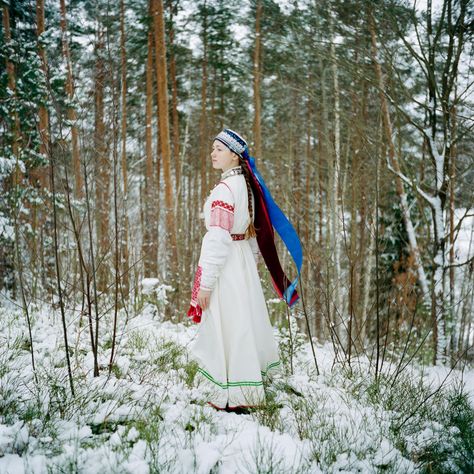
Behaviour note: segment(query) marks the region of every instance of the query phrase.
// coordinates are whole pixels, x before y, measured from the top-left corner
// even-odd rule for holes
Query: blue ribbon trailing
[[[271,222],[274,228],[280,236],[287,248],[294,261],[297,268],[298,276],[292,282],[284,292],[283,297],[289,306],[293,294],[297,285],[301,270],[303,258],[302,248],[300,240],[296,231],[284,213],[275,202],[262,177],[255,166],[255,159],[248,154],[248,149],[245,149],[242,155],[248,162],[253,173],[262,189],[265,202]]]

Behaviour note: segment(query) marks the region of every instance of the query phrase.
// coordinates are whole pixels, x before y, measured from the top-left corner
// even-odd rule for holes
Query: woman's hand
[[[200,289],[197,296],[197,300],[199,305],[202,309],[202,310],[206,310],[209,306],[211,291],[209,290]]]

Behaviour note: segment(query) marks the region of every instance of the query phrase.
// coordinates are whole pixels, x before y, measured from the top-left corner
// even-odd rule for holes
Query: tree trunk
[[[119,267],[122,272],[121,282],[123,295],[128,299],[129,291],[129,247],[128,243],[129,239],[128,199],[127,152],[126,148],[127,128],[127,72],[126,55],[125,19],[124,0],[120,0],[120,41],[121,63],[121,102],[122,106],[121,123],[121,161],[123,184],[123,194],[124,198],[123,211],[123,226],[121,238],[121,264]]]
[[[167,256],[167,263],[166,268],[169,273],[170,281],[176,286],[178,285],[177,274],[178,262],[176,228],[176,221],[174,215],[173,188],[171,177],[171,149],[170,144],[169,119],[166,49],[164,23],[164,17],[163,4],[162,0],[155,0],[154,5],[154,27],[155,39],[157,88],[158,96],[159,124],[159,132],[165,189],[165,204],[166,210],[165,214],[166,228]]]
[[[37,0],[36,4],[37,26],[38,52],[41,62],[41,68],[45,78],[47,78],[47,70],[48,66],[46,52],[41,42],[41,36],[45,31],[44,0]],[[39,107],[39,128],[40,142],[39,153],[45,157],[48,157],[49,139],[48,110],[45,105],[41,104]],[[31,176],[32,184],[41,188],[44,189],[49,187],[48,175],[46,166],[41,166],[31,170]]]
[[[108,277],[109,271],[108,272],[107,256],[109,252],[109,236],[108,232],[109,226],[109,198],[110,165],[108,157],[108,149],[105,129],[104,112],[104,89],[106,74],[104,60],[104,33],[100,25],[95,47],[95,120],[94,145],[96,153],[95,166],[96,229],[98,247],[99,251],[97,261],[100,262],[97,268],[98,278],[98,287],[99,291],[105,291],[107,286]]]
[[[144,269],[145,277],[157,277],[158,250],[158,227],[157,212],[154,211],[159,205],[157,198],[157,188],[156,186],[153,159],[152,127],[153,123],[153,25],[150,23],[148,34],[146,71],[146,112],[145,145],[146,158],[145,165],[145,186],[143,203],[144,211],[142,255],[144,260]],[[149,0],[149,5],[150,17],[152,13],[152,6],[153,0]]]
[[[76,198],[81,199],[84,197],[84,186],[80,158],[80,153],[77,124],[76,126],[77,118],[75,107],[68,106],[66,114],[68,120],[71,125],[71,135],[72,159],[74,174],[74,193]],[[60,10],[61,18],[60,22],[62,43],[62,53],[66,63],[67,70],[66,91],[69,103],[73,102],[74,94],[74,84],[69,45],[67,37],[67,24],[65,0],[60,0]]]
[[[452,131],[451,135],[454,139],[454,144],[449,151],[451,151],[449,173],[449,292],[450,302],[449,306],[450,312],[450,316],[453,326],[452,336],[450,345],[453,352],[457,350],[459,338],[459,327],[456,323],[455,316],[461,312],[455,310],[455,269],[454,265],[455,261],[455,231],[454,227],[455,211],[455,195],[456,173],[456,168],[457,148],[456,143],[457,131],[456,108],[454,105],[451,113],[452,117],[451,123],[452,125]],[[456,103],[457,95],[457,87],[455,93],[454,103]]]
[[[332,282],[330,260],[332,240],[331,215],[331,203],[330,190],[332,189],[333,171],[333,152],[330,145],[328,125],[329,119],[329,111],[327,92],[326,79],[328,68],[322,67],[321,81],[322,97],[321,123],[320,127],[322,138],[321,144],[322,154],[320,157],[319,170],[320,177],[323,176],[322,169],[327,168],[325,186],[319,179],[320,187],[320,198],[319,213],[320,217],[319,234],[321,245],[324,237],[324,255],[321,260],[325,267],[321,280],[321,288],[325,303],[325,318],[328,324],[327,329],[330,336],[333,337],[333,329],[335,322],[334,311],[334,307],[331,303],[333,296],[331,288]],[[321,158],[325,158],[325,167]]]
[[[436,178],[434,195],[430,196],[425,195],[432,209],[434,236],[432,302],[432,319],[437,322],[438,330],[434,339],[434,352],[433,363],[437,362],[438,357],[445,358],[449,349],[449,338],[448,334],[452,329],[452,322],[446,309],[446,289],[447,281],[446,262],[445,209],[449,185],[449,174],[452,169],[453,151],[453,127],[451,123],[455,103],[451,97],[457,80],[459,60],[464,44],[464,33],[468,28],[465,22],[466,11],[468,2],[464,1],[459,2],[459,17],[453,22],[452,0],[447,0],[442,7],[447,10],[443,21],[438,24],[438,29],[432,43],[429,41],[429,76],[428,85],[430,93],[429,111],[431,131],[428,141],[428,147]],[[445,52],[437,42],[442,30],[448,33],[448,44]],[[439,74],[439,80],[435,80],[439,65],[435,59],[435,52],[438,50],[442,59],[443,72]],[[428,30],[431,30],[431,15],[428,15]],[[428,1],[428,8],[431,13],[431,1]],[[439,94],[439,104],[436,102]],[[441,144],[441,151],[437,150]]]
[[[176,73],[176,63],[174,47],[174,38],[175,28],[173,23],[169,32],[170,44],[170,70],[172,94],[172,108],[173,152],[174,168],[176,196],[175,210],[176,224],[178,235],[183,235],[182,230],[182,193],[181,171],[180,148],[180,136],[178,106],[178,87]],[[177,0],[175,5],[170,1],[171,18],[173,19],[174,9],[178,7],[179,0]]]
[[[332,39],[331,43],[330,52],[332,67],[334,95],[334,157],[332,179],[331,186],[329,190],[331,194],[330,200],[331,206],[331,235],[332,239],[331,247],[333,250],[333,263],[332,281],[334,313],[334,321],[339,329],[343,329],[344,318],[340,288],[340,274],[341,270],[340,263],[340,218],[341,216],[339,202],[339,184],[341,155],[340,136],[340,113],[338,69],[336,59],[333,26],[333,20],[331,15],[331,35]],[[338,335],[343,335],[340,330]]]
[[[450,345],[453,354],[457,347],[458,324],[456,324],[455,317],[456,313],[455,306],[455,288],[454,273],[455,275],[454,261],[455,257],[454,252],[454,244],[455,240],[454,235],[454,217],[456,209],[455,204],[455,198],[454,194],[456,183],[456,164],[457,146],[453,145],[451,148],[451,154],[449,162],[449,248],[449,307],[450,319],[452,326],[452,335]],[[454,139],[454,143],[456,143],[457,128],[456,113],[456,107],[453,107],[452,114],[452,128],[451,135]],[[457,94],[455,92],[455,104]]]
[[[20,135],[20,122],[18,113],[15,109],[12,113],[12,120],[13,124],[12,133],[12,153],[16,160],[16,165],[13,174],[13,187],[16,188],[20,183],[22,179],[22,175],[18,160],[19,160],[19,143],[21,138]],[[11,92],[11,96],[16,98],[16,88],[15,67],[13,62],[8,57],[6,60],[6,66],[8,81],[8,88]],[[4,4],[3,9],[3,24],[5,43],[9,44],[11,41],[10,18],[8,5]]]
[[[254,120],[253,129],[255,153],[257,159],[262,159],[261,122],[261,100],[260,89],[262,69],[261,64],[261,32],[260,23],[262,16],[263,5],[261,0],[257,0],[256,11],[255,34],[255,41],[253,63],[253,81],[254,103]]]
[[[202,34],[203,48],[202,71],[201,94],[201,104],[200,127],[200,143],[199,148],[201,189],[200,198],[200,202],[203,203],[207,195],[208,190],[207,187],[207,162],[208,146],[207,141],[208,135],[207,112],[207,80],[208,82],[207,71],[207,9],[206,0],[204,2],[204,15],[202,28],[203,28]]]

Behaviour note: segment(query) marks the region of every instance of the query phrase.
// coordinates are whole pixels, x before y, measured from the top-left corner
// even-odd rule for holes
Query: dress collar
[[[221,175],[221,179],[224,179],[230,176],[242,174],[243,173],[242,168],[240,165],[235,167],[234,167],[227,170],[223,173]]]

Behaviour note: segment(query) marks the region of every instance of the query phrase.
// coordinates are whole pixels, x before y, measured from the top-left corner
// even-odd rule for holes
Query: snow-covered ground
[[[329,345],[316,347],[320,376],[316,372],[310,347],[300,333],[292,338],[294,375],[289,374],[290,339],[285,329],[276,331],[284,369],[267,388],[268,404],[248,415],[219,412],[206,404],[206,391],[193,382],[196,367],[188,358],[187,348],[195,335],[196,325],[165,323],[154,305],[148,303],[134,316],[119,315],[119,344],[115,367],[109,377],[107,367],[110,355],[111,315],[107,314],[100,320],[100,376],[93,378],[93,361],[85,318],[79,331],[77,318],[68,313],[68,332],[75,393],[73,398],[68,382],[60,314],[50,308],[32,309],[34,351],[38,383],[34,382],[25,317],[17,307],[4,302],[0,310],[2,329],[0,336],[0,473],[37,473],[62,472],[139,474],[153,472],[194,473],[270,472],[274,473],[361,472],[419,472],[428,453],[450,453],[465,449],[464,458],[473,453],[462,445],[462,432],[449,415],[456,407],[468,417],[473,410],[454,397],[462,379],[474,403],[474,370],[452,371],[440,392],[434,393],[450,369],[440,367],[423,370],[412,365],[394,381],[394,366],[386,363],[379,384],[374,383],[373,371],[366,358],[354,359],[351,370],[334,361],[334,352]],[[444,460],[451,466],[463,465],[447,454]],[[455,469],[444,472],[463,472]]]

